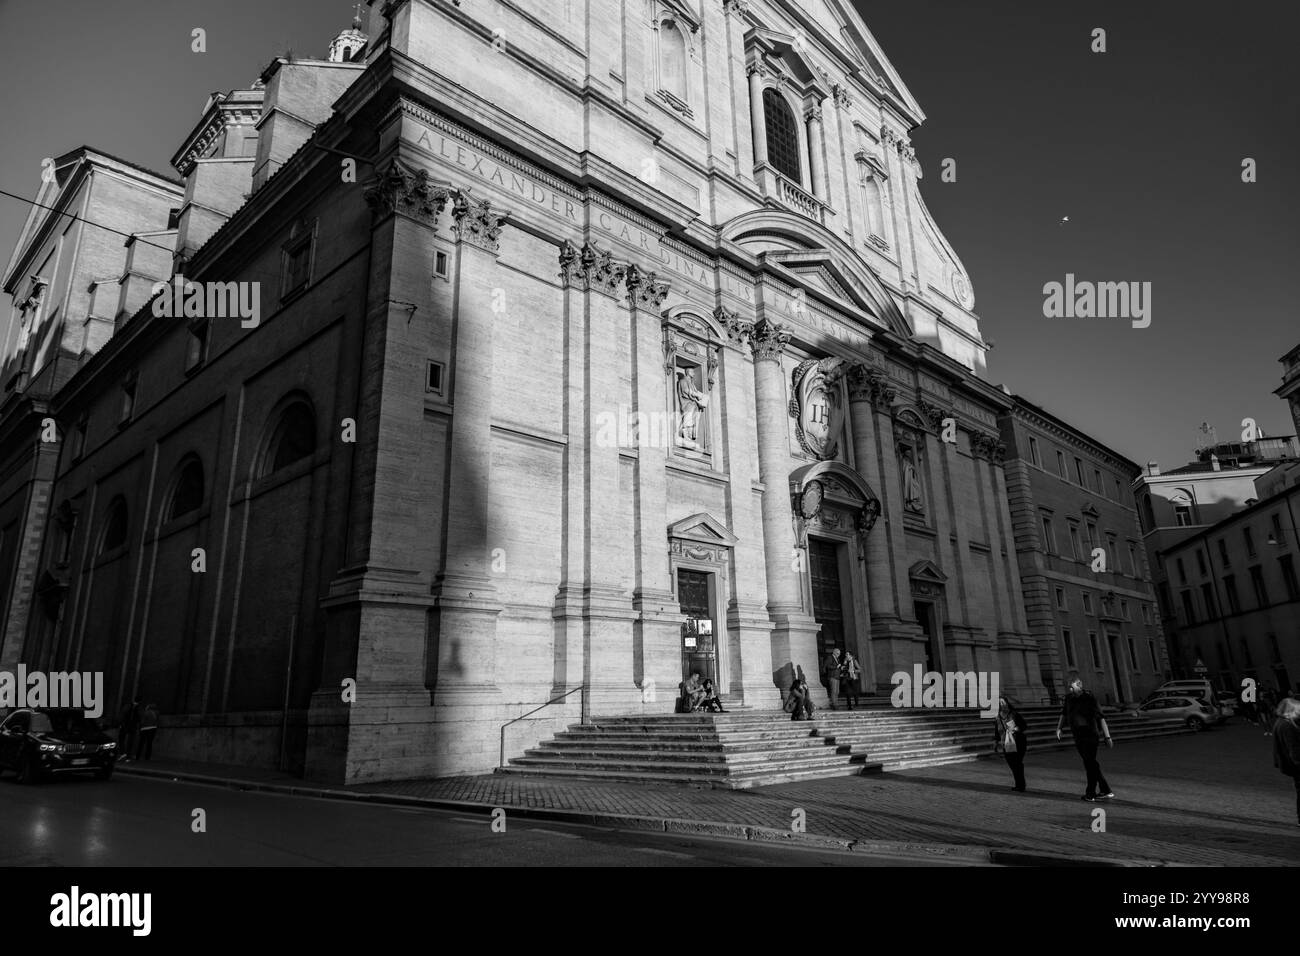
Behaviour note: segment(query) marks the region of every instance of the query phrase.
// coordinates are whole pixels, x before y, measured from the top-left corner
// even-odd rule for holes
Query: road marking
[[[582,839],[579,835],[558,831],[535,827],[528,827],[529,832],[540,833],[571,839]]]

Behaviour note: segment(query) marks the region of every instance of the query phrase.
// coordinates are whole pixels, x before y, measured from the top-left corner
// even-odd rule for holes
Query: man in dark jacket
[[[131,760],[136,748],[139,732],[140,711],[142,704],[141,695],[136,695],[131,703],[127,704],[123,709],[120,720],[117,744],[119,762],[127,762]]]
[[[1087,776],[1086,790],[1082,799],[1093,803],[1099,798],[1109,798],[1114,796],[1103,775],[1096,756],[1100,741],[1103,737],[1109,746],[1113,748],[1113,742],[1099,704],[1093,695],[1084,690],[1083,683],[1077,673],[1071,673],[1069,686],[1070,690],[1063,701],[1062,712],[1058,722],[1057,739],[1062,739],[1063,731],[1068,727],[1072,734],[1076,748],[1082,758]]]

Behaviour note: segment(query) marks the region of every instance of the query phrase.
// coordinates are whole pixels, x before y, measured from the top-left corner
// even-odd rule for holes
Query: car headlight
[[[111,750],[116,748],[116,742],[108,742],[101,745],[101,750]]]
[[[53,744],[40,744],[38,749],[42,752],[55,752],[60,749],[59,745]]]

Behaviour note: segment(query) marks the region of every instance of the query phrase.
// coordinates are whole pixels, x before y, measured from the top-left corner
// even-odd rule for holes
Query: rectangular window
[[[1113,573],[1120,572],[1119,563],[1120,558],[1117,546],[1117,541],[1115,535],[1111,534],[1107,534],[1106,538],[1107,542],[1107,569]]]
[[[1137,558],[1135,545],[1129,544],[1127,549],[1128,553],[1128,571],[1129,575],[1135,578],[1141,578],[1139,563]]]
[[[1278,559],[1288,600],[1293,601],[1300,597],[1300,584],[1298,584],[1292,557],[1289,554]]]
[[[306,287],[309,281],[313,246],[313,231],[304,231],[301,235],[290,240],[283,248],[283,259],[281,293],[282,300]]]
[[[1199,573],[1204,577],[1208,572],[1204,553],[1199,547],[1196,552],[1196,556],[1197,560]]]
[[[1126,620],[1130,620],[1130,614],[1128,600],[1121,600],[1120,604],[1121,612],[1121,617]]]
[[[1057,450],[1056,454],[1057,458],[1058,471],[1060,478],[1068,480],[1068,476],[1065,457],[1063,453]]]
[[[1252,557],[1256,556],[1256,550],[1252,530],[1248,527],[1242,529],[1248,556]]]
[[[1207,618],[1212,619],[1218,616],[1214,594],[1212,585],[1208,583],[1201,585],[1200,589]]]
[[[72,460],[76,460],[80,458],[84,452],[86,440],[88,420],[87,416],[84,412],[77,421],[71,437],[70,452]]]
[[[1189,505],[1175,505],[1175,511],[1176,525],[1182,527],[1189,526],[1192,524],[1191,515],[1191,509]]]
[[[1184,561],[1181,557],[1177,559],[1177,566],[1179,578],[1179,583],[1187,583]]]
[[[1068,610],[1067,604],[1066,593],[1065,589],[1058,586],[1055,590],[1056,606],[1058,610],[1063,611]]]
[[[1075,456],[1074,460],[1076,480],[1079,485],[1086,488],[1083,469],[1083,463],[1081,459]]]
[[[1249,570],[1253,590],[1257,606],[1262,607],[1267,606],[1269,602],[1266,588],[1262,574],[1262,569],[1258,566],[1253,566]]]
[[[439,278],[448,279],[448,256],[446,252],[439,250],[435,250],[435,264],[434,275]]]
[[[1094,669],[1098,670],[1102,670],[1102,661],[1097,632],[1089,630],[1088,635],[1091,653]]]
[[[1043,542],[1046,552],[1050,554],[1056,554],[1057,550],[1054,535],[1054,530],[1051,517],[1044,514],[1041,519],[1043,531]]]
[[[1094,475],[1097,493],[1104,496],[1107,493],[1103,483],[1102,474],[1099,469],[1094,469]]]
[[[1123,500],[1122,487],[1119,479],[1115,477],[1114,482],[1115,499],[1117,502]]]
[[[426,392],[441,395],[443,390],[444,365],[440,362],[429,360],[427,364]]]
[[[1269,543],[1275,545],[1280,545],[1284,543],[1283,531],[1278,512],[1271,515],[1272,533],[1270,536]]]
[[[210,321],[205,318],[193,320],[188,327],[187,336],[187,346],[185,368],[187,372],[194,370],[206,360],[206,354]]]
[[[1070,668],[1076,668],[1076,658],[1072,635],[1069,629],[1062,629],[1062,637],[1065,650],[1067,666]]]
[[[1098,547],[1098,532],[1096,524],[1090,521],[1086,525],[1087,531],[1087,541],[1090,552]]]
[[[1142,613],[1144,624],[1151,626],[1153,622],[1153,619],[1151,611],[1151,606],[1148,604],[1142,604]]]
[[[131,420],[134,410],[136,398],[138,377],[134,372],[123,381],[121,388],[121,403],[119,419],[119,426],[123,426]]]
[[[1230,566],[1230,560],[1225,538],[1221,538],[1218,541],[1218,548],[1221,561],[1225,568]]]
[[[1136,643],[1134,638],[1130,636],[1127,641],[1131,666],[1135,672],[1139,669],[1136,647]]]
[[[1240,612],[1240,604],[1234,575],[1228,575],[1223,578],[1225,597],[1229,613],[1236,614]]]
[[[1028,441],[1029,450],[1032,464],[1041,468],[1041,464],[1038,444],[1035,438],[1029,436]]]
[[[1190,589],[1184,589],[1180,593],[1185,619],[1185,623],[1189,625],[1195,624],[1197,620],[1195,610],[1194,602],[1192,593]]]
[[[1094,613],[1092,601],[1092,597],[1090,592],[1085,591],[1081,593],[1081,600],[1083,609],[1086,615],[1091,615]]]
[[[1079,528],[1078,524],[1070,521],[1068,525],[1071,550],[1071,556],[1076,560],[1083,560],[1084,558],[1080,541]]]

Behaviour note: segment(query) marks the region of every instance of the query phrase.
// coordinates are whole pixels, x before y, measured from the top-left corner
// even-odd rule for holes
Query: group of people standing
[[[150,760],[152,756],[153,743],[158,727],[158,710],[155,704],[145,701],[142,696],[136,695],[131,703],[124,707],[119,724],[118,743],[119,762]]]

